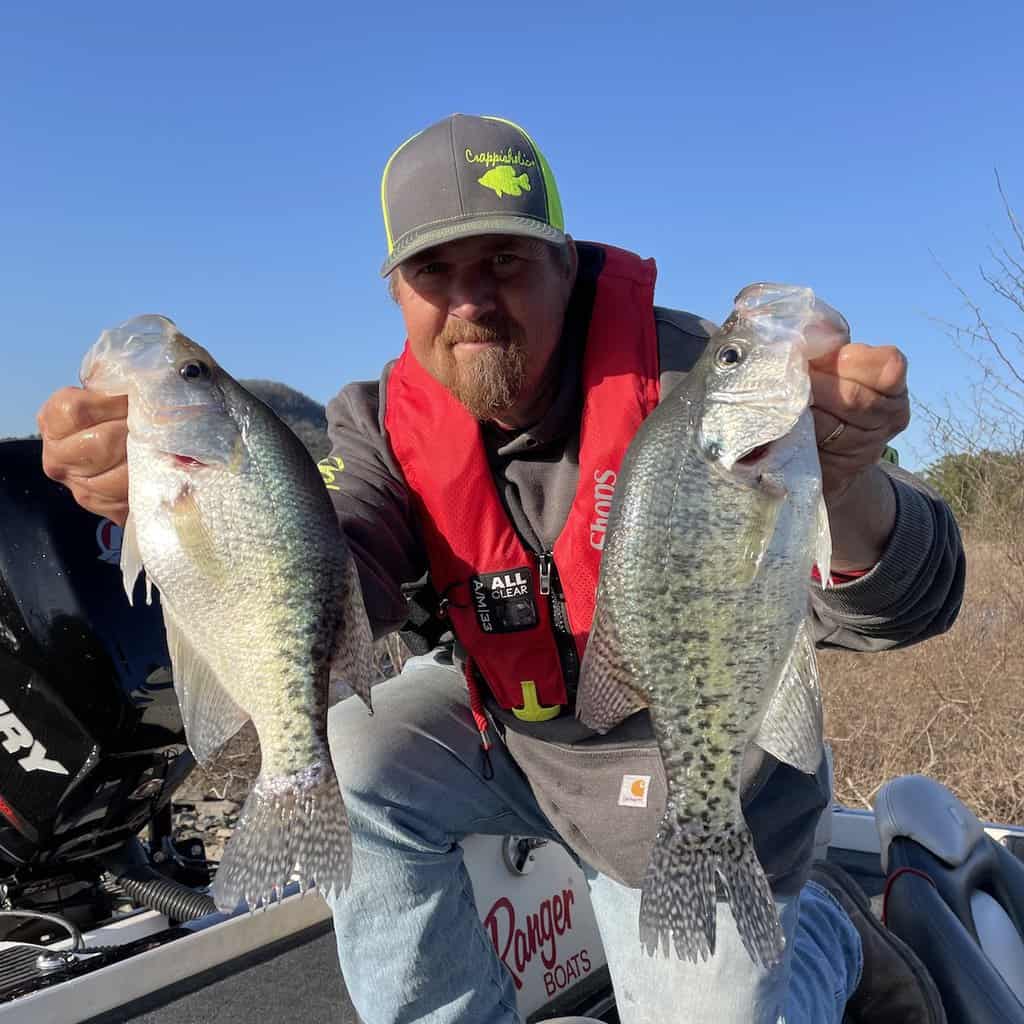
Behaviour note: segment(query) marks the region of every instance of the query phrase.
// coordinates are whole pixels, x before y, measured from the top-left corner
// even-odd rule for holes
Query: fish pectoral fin
[[[799,627],[794,645],[769,704],[755,741],[758,746],[781,761],[791,765],[808,774],[813,774],[819,766],[823,751],[823,720],[822,701],[815,652],[806,619]]]
[[[765,554],[774,535],[779,514],[787,496],[786,492],[773,489],[763,491],[741,533],[737,552],[738,558],[735,581],[749,585],[755,579],[764,559]]]
[[[196,492],[189,487],[185,487],[167,507],[169,520],[178,540],[181,550],[206,577],[215,581],[223,580],[228,573],[219,552],[218,544],[196,500]]]
[[[609,619],[602,604],[599,600],[582,665],[576,703],[576,717],[588,727],[600,733],[605,733],[638,711],[648,705],[632,686],[630,677],[621,664],[619,656],[620,647],[615,629]]]
[[[179,701],[187,742],[197,761],[201,764],[209,760],[241,727],[250,717],[227,692],[206,660],[197,653],[179,626],[167,601],[163,599],[162,606],[176,694]]]
[[[349,558],[345,571],[343,583],[337,592],[339,626],[335,635],[329,672],[328,707],[353,692],[358,695],[372,712],[371,686],[375,679],[372,635],[365,612],[355,563]]]
[[[827,508],[824,498],[820,497],[817,512],[817,529],[815,541],[815,563],[818,569],[822,587],[827,588],[831,586],[831,567],[832,547],[830,526]]]
[[[145,571],[138,545],[135,521],[130,512],[122,530],[122,538],[120,562],[124,588],[130,605],[134,604],[133,597],[138,576]],[[147,585],[147,604],[151,602],[151,592]]]

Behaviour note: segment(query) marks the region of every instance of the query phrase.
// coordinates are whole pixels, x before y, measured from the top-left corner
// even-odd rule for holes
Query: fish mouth
[[[173,452],[163,451],[161,454],[177,466],[188,469],[197,468],[208,468],[209,463],[205,463],[195,457]]]

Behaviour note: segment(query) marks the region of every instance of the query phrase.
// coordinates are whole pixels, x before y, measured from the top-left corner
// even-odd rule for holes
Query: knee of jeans
[[[377,715],[372,716],[359,697],[351,697],[333,706],[328,713],[327,734],[330,753],[345,798],[363,793],[373,793],[386,772],[394,767],[396,753],[394,744],[383,734],[393,731],[388,728],[388,722]]]
[[[353,837],[359,843],[394,843],[432,852],[451,847],[448,833],[439,820],[439,801],[449,796],[450,755],[444,742],[432,736],[429,718],[424,722],[411,707],[384,695],[377,713],[371,716],[362,701],[354,697],[335,705],[328,714],[328,741]]]

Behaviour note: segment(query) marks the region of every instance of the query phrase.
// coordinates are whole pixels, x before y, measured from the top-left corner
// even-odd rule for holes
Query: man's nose
[[[478,273],[467,273],[454,276],[450,283],[449,294],[449,315],[466,321],[475,322],[494,311],[496,307],[496,301],[494,283],[487,275]]]

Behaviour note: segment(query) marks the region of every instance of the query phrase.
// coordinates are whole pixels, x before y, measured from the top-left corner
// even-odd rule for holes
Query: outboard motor
[[[194,765],[184,740],[158,601],[128,605],[119,572],[120,527],[79,507],[66,489],[48,479],[41,470],[41,442],[25,440],[0,442],[0,881],[8,906],[13,895],[60,873],[80,874],[106,852],[119,849],[169,803],[172,794]]]
[[[874,810],[881,843],[882,866],[887,875],[884,916],[886,925],[912,948],[928,969],[941,994],[949,1020],[969,1024],[1024,1024],[1024,863],[988,835],[972,812],[944,786],[923,776],[913,775],[891,780],[881,790]]]

